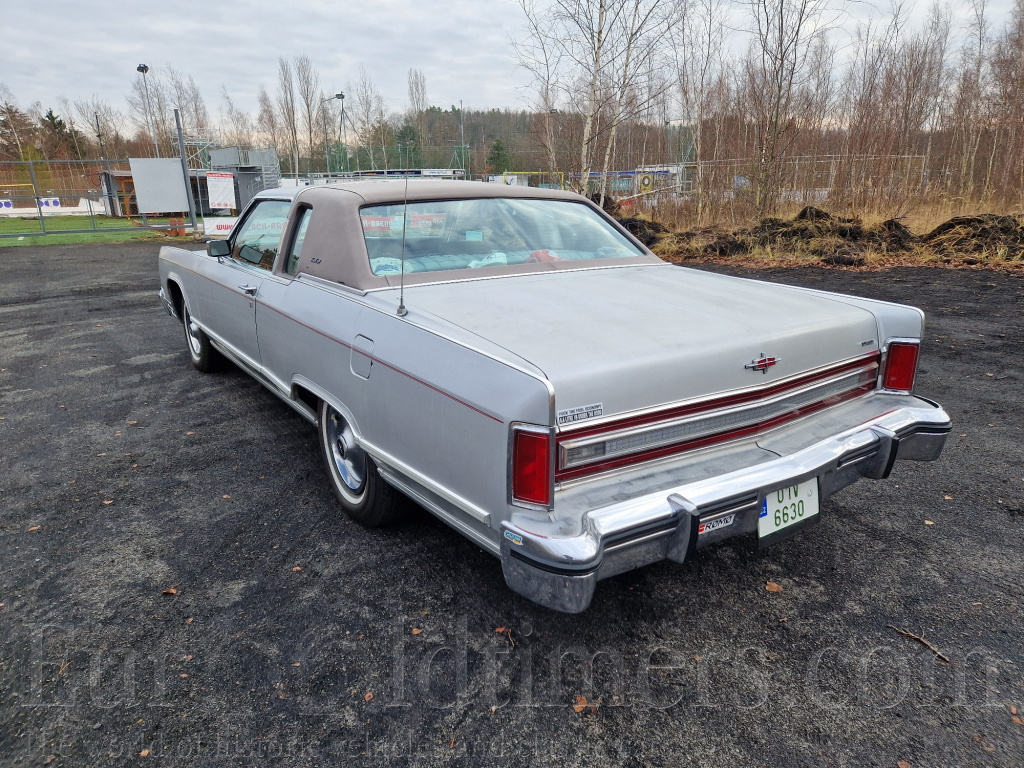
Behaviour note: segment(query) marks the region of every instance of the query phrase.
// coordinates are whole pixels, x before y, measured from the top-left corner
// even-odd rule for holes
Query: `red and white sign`
[[[204,233],[206,237],[217,238],[226,238],[230,233],[234,225],[238,219],[237,217],[204,217],[203,222]]]
[[[393,233],[401,236],[403,216],[383,216],[361,215],[361,219],[364,233],[368,235],[381,235]],[[447,214],[443,213],[411,213],[409,217],[409,228],[419,230],[433,230],[443,228]]]
[[[227,173],[208,171],[206,177],[210,209],[235,209],[236,205],[233,174]]]
[[[390,232],[396,220],[396,216],[378,216],[362,215],[361,218],[364,233],[369,234],[378,234]]]

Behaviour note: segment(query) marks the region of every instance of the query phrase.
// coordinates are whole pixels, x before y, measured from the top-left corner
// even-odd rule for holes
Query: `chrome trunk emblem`
[[[751,363],[744,366],[747,369],[755,371],[759,371],[766,374],[768,369],[780,362],[779,358],[767,356],[762,352],[758,359],[754,359]]]

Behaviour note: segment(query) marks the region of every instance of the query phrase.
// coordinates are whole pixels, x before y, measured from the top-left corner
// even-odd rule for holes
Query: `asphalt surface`
[[[1024,279],[982,271],[903,269],[875,274],[812,269],[742,274],[921,305],[929,316],[917,391],[945,404],[955,430],[939,463],[899,463],[888,482],[860,482],[824,504],[822,524],[764,551],[745,538],[705,550],[689,565],[659,564],[600,583],[591,609],[579,616],[557,615],[508,591],[498,561],[415,507],[404,523],[385,530],[364,530],[339,512],[318,457],[315,429],[238,369],[206,376],[191,369],[181,329],[159,304],[154,244],[4,248],[0,260],[0,766],[241,765],[403,765],[888,766],[1024,766],[1024,664],[1022,574],[1024,535]],[[893,627],[923,638],[949,661]]]

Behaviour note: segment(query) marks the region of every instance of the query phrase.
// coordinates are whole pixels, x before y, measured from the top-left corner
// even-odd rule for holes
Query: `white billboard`
[[[171,213],[187,211],[189,207],[185,183],[182,172],[181,160],[177,158],[130,158],[129,161],[134,183],[137,206],[141,213]]]
[[[229,173],[208,171],[206,175],[209,207],[213,209],[236,209],[236,203],[233,174]]]

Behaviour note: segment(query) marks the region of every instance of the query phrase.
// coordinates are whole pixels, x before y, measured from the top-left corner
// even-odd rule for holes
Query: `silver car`
[[[205,253],[164,246],[160,253],[161,295],[169,313],[181,321],[194,367],[208,372],[224,357],[242,367],[316,426],[329,480],[345,513],[366,525],[384,525],[395,518],[399,491],[499,558],[509,588],[549,608],[575,613],[588,607],[597,581],[664,558],[683,564],[704,547],[731,536],[750,535],[767,545],[819,521],[824,499],[861,478],[886,479],[898,459],[935,460],[943,449],[951,421],[939,405],[913,393],[923,314],[912,307],[711,274],[665,264],[585,198],[567,192],[455,181],[366,181],[264,192],[253,199],[226,241],[210,241]]]

